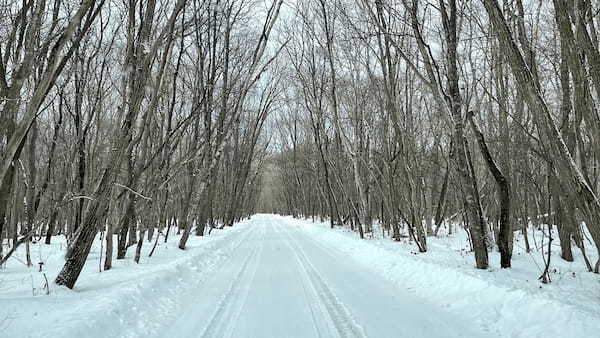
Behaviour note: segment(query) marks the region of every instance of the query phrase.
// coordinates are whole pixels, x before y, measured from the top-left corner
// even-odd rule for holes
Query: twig
[[[45,284],[44,287],[46,290],[46,295],[49,295],[50,294],[49,285],[46,274],[44,272],[43,275],[45,280]]]
[[[69,199],[68,201],[73,201],[79,199],[83,199],[94,200],[94,198],[88,196],[82,195],[78,196],[75,196]]]
[[[6,256],[2,257],[0,260],[0,266],[2,266],[12,255],[17,249],[20,245],[29,240],[33,233],[34,233],[34,229],[31,229],[29,233],[26,234],[16,242]]]
[[[115,184],[115,185],[124,189],[125,189],[134,194],[137,196],[150,201],[152,200],[152,198],[145,196],[138,192],[126,186],[116,183]]]

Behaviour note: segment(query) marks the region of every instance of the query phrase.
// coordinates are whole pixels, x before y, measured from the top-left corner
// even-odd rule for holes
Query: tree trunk
[[[510,218],[511,213],[510,198],[510,190],[508,181],[495,162],[488,148],[483,134],[480,130],[473,118],[473,112],[469,112],[467,116],[478,143],[481,152],[484,158],[489,170],[493,176],[496,182],[500,203],[499,235],[497,239],[499,249],[501,257],[501,268],[511,268],[512,249],[513,233]]]
[[[485,7],[501,47],[505,51],[519,90],[524,96],[530,109],[534,112],[534,120],[545,144],[553,167],[565,192],[576,201],[578,206],[585,218],[586,224],[598,249],[600,245],[600,202],[594,192],[586,181],[581,171],[577,166],[565,143],[563,138],[554,121],[547,104],[542,96],[539,85],[526,63],[520,50],[512,37],[511,31],[506,22],[503,14],[495,0],[484,0]]]

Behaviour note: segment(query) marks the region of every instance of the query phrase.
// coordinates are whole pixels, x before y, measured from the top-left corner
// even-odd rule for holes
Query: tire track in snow
[[[257,241],[257,244],[245,258],[240,269],[233,279],[227,290],[223,295],[201,336],[206,338],[213,337],[232,337],[238,319],[243,308],[256,272],[262,251],[263,246],[261,241]],[[236,247],[240,247],[247,238],[251,236],[246,236]],[[264,228],[260,228],[260,234],[264,234]]]
[[[292,250],[300,267],[306,275],[321,304],[325,311],[324,315],[328,316],[333,327],[339,336],[343,338],[349,338],[354,337],[361,338],[366,337],[364,330],[356,321],[349,310],[337,297],[310,261],[303,249],[293,237],[289,233],[287,229],[282,230],[278,229],[282,226],[274,226],[282,236],[287,238],[286,243]]]
[[[300,225],[294,224],[289,224],[294,228],[294,232],[297,233],[309,242],[310,242],[315,246],[320,249],[334,259],[349,259],[342,251],[334,247],[325,245],[310,235],[306,230],[302,229]]]
[[[274,222],[270,222],[271,232],[278,234],[283,243],[289,248],[291,253],[296,259],[300,274],[300,280],[302,288],[302,291],[307,302],[312,320],[313,328],[318,338],[323,337],[320,327],[328,327],[328,324],[322,319],[327,316],[317,316],[318,313],[324,314],[320,307],[322,305],[317,301],[316,303],[311,301],[314,297],[313,292],[316,296],[316,292],[310,281],[309,277],[305,270],[301,265],[298,259],[295,255],[293,249],[281,232],[277,230],[277,226]]]
[[[226,332],[225,337],[233,337],[233,333],[241,314],[248,297],[252,284],[255,278],[258,267],[261,260],[262,255],[264,247],[264,235],[266,231],[265,227],[261,226],[259,233],[261,238],[260,239],[258,247],[254,249],[253,253],[257,257],[252,261],[251,274],[245,280],[241,285],[243,289],[241,293],[243,296],[238,302],[238,306],[232,308],[235,310],[230,320],[230,324]]]

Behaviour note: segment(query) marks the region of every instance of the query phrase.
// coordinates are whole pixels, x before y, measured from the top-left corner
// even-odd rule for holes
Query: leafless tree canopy
[[[500,267],[510,267],[514,232],[523,232],[528,251],[527,229],[545,224],[558,229],[562,259],[573,261],[572,242],[585,254],[585,241],[598,249],[600,242],[600,203],[598,199],[600,121],[596,103],[600,90],[600,58],[596,25],[599,2],[586,0],[523,1],[397,0],[310,0],[294,2],[294,19],[283,25],[282,33],[289,42],[285,49],[287,88],[285,104],[276,114],[276,151],[266,173],[277,188],[262,196],[260,208],[298,216],[329,219],[331,226],[348,226],[362,237],[374,231],[373,222],[383,225],[383,231],[398,241],[407,236],[421,253],[428,250],[426,237],[465,229],[468,233],[477,268],[488,268],[490,250],[500,251]],[[550,254],[541,279],[546,282]],[[588,270],[599,270],[585,258]],[[592,242],[583,239],[589,233]]]
[[[105,243],[102,270],[111,269],[113,260],[125,258],[128,248],[135,251],[135,262],[140,263],[142,246],[169,240],[169,232],[180,232],[179,248],[183,250],[190,235],[202,236],[260,211],[327,220],[331,227],[346,226],[365,237],[380,229],[394,240],[409,239],[420,252],[428,252],[427,237],[467,230],[477,269],[489,267],[489,250],[499,250],[503,269],[510,267],[514,232],[523,232],[528,249],[527,228],[540,226],[557,227],[562,259],[573,261],[572,244],[582,252],[589,271],[600,269],[586,258],[586,246],[600,249],[600,113],[600,53],[597,27],[600,4],[594,0],[295,0],[0,0],[0,266],[23,244],[29,253],[30,242],[66,235],[69,244],[64,267],[54,282],[73,288],[86,261],[93,241],[100,232]],[[548,280],[549,254],[542,280]]]

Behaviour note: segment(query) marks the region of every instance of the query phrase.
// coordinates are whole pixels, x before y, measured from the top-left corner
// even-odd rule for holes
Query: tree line
[[[27,264],[31,265],[30,242],[43,240],[49,245],[54,235],[65,235],[68,243],[65,264],[54,282],[71,288],[75,285],[95,239],[100,233],[104,246],[102,270],[111,269],[114,259],[124,259],[128,248],[135,247],[134,262],[139,263],[143,242],[152,245],[151,256],[159,241],[167,241],[171,228],[182,234],[177,246],[184,250],[190,234],[201,236],[213,229],[230,225],[253,212],[260,189],[262,169],[270,140],[262,133],[267,116],[279,105],[281,93],[279,56],[282,43],[273,40],[273,28],[279,17],[283,1],[219,0],[1,0],[0,5],[0,122],[0,266],[23,244],[27,254]]]
[[[295,216],[328,219],[331,226],[347,226],[363,237],[374,231],[374,220],[396,241],[406,236],[422,252],[428,251],[428,237],[437,235],[442,227],[452,234],[458,225],[467,231],[477,268],[487,269],[490,249],[500,251],[500,267],[510,268],[515,233],[522,232],[527,252],[531,249],[527,229],[546,227],[548,256],[541,280],[547,282],[553,229],[558,231],[562,259],[573,262],[573,250],[580,250],[588,270],[598,273],[600,262],[589,262],[585,244],[600,249],[600,203],[599,199],[600,119],[597,106],[600,95],[600,53],[597,27],[599,2],[588,0],[525,1],[521,0],[446,0],[430,1],[408,0],[298,0],[293,21],[283,31],[290,41],[283,51],[289,65],[285,76],[290,79],[284,106],[277,115],[278,153],[270,160],[271,175],[279,188],[274,192],[279,197],[260,207]]]
[[[0,0],[0,267],[23,245],[31,266],[30,243],[38,240],[50,244],[56,234],[67,237],[66,262],[55,283],[73,288],[96,237],[103,241],[102,270],[111,269],[114,259],[124,259],[130,247],[139,263],[144,241],[154,249],[174,231],[180,232],[178,247],[184,250],[189,237],[228,226],[258,210],[327,220],[331,226],[347,226],[364,238],[379,229],[396,241],[407,237],[421,253],[428,251],[428,237],[466,230],[477,268],[487,269],[491,249],[500,251],[500,267],[510,268],[515,235],[521,233],[527,252],[531,249],[528,229],[542,229],[547,237],[547,259],[541,279],[548,282],[553,230],[557,230],[562,260],[573,261],[573,250],[579,250],[589,271],[600,272],[600,261],[590,262],[586,248],[600,249],[600,203],[599,199],[600,121],[597,105],[600,95],[600,51],[597,31],[599,2],[592,0],[525,1],[521,0],[299,0],[284,4],[282,0]]]

